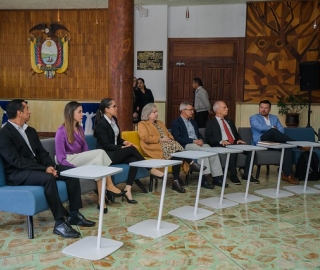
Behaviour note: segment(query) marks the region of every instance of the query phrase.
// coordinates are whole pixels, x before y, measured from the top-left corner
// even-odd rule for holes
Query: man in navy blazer
[[[35,129],[29,127],[26,123],[30,118],[30,112],[26,102],[22,99],[16,99],[9,102],[6,107],[6,112],[8,116],[9,120],[6,124],[0,131],[0,154],[3,160],[7,184],[13,186],[23,185],[36,186],[43,186],[46,199],[56,222],[52,232],[66,238],[78,238],[80,234],[69,225],[77,225],[87,227],[95,226],[95,222],[90,221],[80,214],[78,209],[82,207],[81,194],[79,179],[61,176],[60,172],[71,168],[71,167],[60,165],[56,165],[42,145]],[[56,182],[57,177],[60,180],[65,181],[69,199],[69,213],[64,207],[60,199]],[[63,218],[67,216],[67,221]],[[14,204],[14,197],[12,199]]]
[[[260,141],[270,141],[282,143],[286,143],[288,141],[292,141],[292,139],[284,134],[284,129],[280,122],[278,117],[269,113],[271,109],[271,104],[269,100],[262,100],[259,104],[259,113],[254,115],[250,117],[250,122],[253,138],[253,143],[256,144]],[[286,181],[292,184],[298,184],[299,182],[292,175],[292,149],[287,148],[284,152],[283,165],[283,169],[282,180]]]
[[[196,121],[192,119],[194,111],[193,107],[191,102],[184,101],[180,105],[180,116],[172,122],[171,133],[176,141],[177,141],[187,150],[198,150],[202,147],[203,148],[210,148],[209,144],[205,144],[202,136],[199,132],[198,127]],[[222,186],[222,177],[223,173],[220,162],[219,156],[216,155],[209,158],[205,158],[204,163],[206,170],[202,173],[205,175],[211,174],[212,178],[212,185],[208,182],[204,176],[202,183],[202,187],[207,188],[213,188],[213,185]]]
[[[228,113],[228,109],[226,104],[222,101],[216,101],[213,106],[213,110],[216,115],[214,119],[208,121],[206,127],[205,139],[208,144],[213,147],[225,146],[231,144],[246,144],[241,138],[234,123],[229,119],[225,119]],[[237,154],[231,154],[228,168],[231,174],[230,179],[234,184],[240,185],[242,183],[237,176],[236,165],[237,158]],[[247,151],[242,152],[246,155],[246,161],[243,175],[241,180],[247,180],[250,166],[251,156],[251,152]],[[250,182],[260,184],[259,180],[255,179],[251,175]],[[228,139],[227,132],[231,134],[232,138]],[[224,125],[225,124],[228,129],[226,132]],[[230,142],[231,139],[234,142]]]

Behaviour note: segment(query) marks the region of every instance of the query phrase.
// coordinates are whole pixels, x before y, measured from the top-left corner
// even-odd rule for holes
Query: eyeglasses
[[[112,105],[109,107],[117,108],[117,106],[116,105]]]

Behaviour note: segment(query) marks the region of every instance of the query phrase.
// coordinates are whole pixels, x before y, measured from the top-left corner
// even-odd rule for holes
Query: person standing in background
[[[136,130],[138,121],[138,117],[139,113],[135,111],[139,111],[139,107],[136,107],[135,109],[136,95],[136,91],[138,90],[137,83],[137,78],[135,77],[133,77],[133,130]]]
[[[141,112],[144,106],[149,103],[154,103],[154,98],[151,90],[147,88],[146,87],[144,79],[140,78],[138,78],[137,81],[137,85],[138,89],[135,92],[136,96],[136,100],[134,106],[136,114],[137,112],[138,114],[138,122],[142,121],[141,120]]]
[[[211,107],[208,94],[206,90],[202,87],[202,82],[200,78],[194,78],[193,81],[192,86],[195,91],[194,94],[194,107],[195,111],[194,118],[198,126],[198,128],[204,128],[206,127],[206,123],[209,114],[212,114]]]

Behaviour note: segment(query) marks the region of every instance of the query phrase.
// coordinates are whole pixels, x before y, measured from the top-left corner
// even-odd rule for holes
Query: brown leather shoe
[[[291,184],[299,184],[299,181],[295,179],[295,178],[290,175],[289,176],[285,176],[283,173],[281,179],[290,183]]]

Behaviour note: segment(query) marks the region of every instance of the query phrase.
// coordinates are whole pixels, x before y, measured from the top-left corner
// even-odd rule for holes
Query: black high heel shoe
[[[164,178],[164,174],[162,177],[154,175],[150,173],[150,177],[154,179],[155,180],[159,179],[163,179]]]
[[[116,197],[123,197],[123,196],[126,192],[126,190],[122,190],[120,193],[116,193],[112,191],[108,190],[105,191]]]
[[[133,200],[128,199],[127,195],[125,194],[124,196],[129,204],[137,204],[138,202],[136,200],[132,199]],[[122,196],[122,200],[123,202],[123,198]]]
[[[108,212],[108,208],[106,208],[108,207],[104,208],[104,214],[107,214]],[[97,209],[100,210],[100,206],[101,205],[97,204]]]

